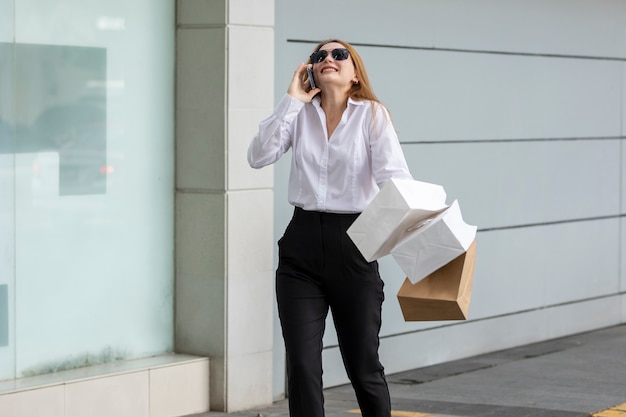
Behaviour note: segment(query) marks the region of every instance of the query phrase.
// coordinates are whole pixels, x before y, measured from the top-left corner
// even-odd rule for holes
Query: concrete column
[[[273,107],[274,49],[274,0],[177,0],[176,190],[176,319],[175,344],[177,352],[208,356],[210,360],[210,397],[212,410],[230,412],[272,403],[273,249],[273,170],[269,168],[259,171],[248,168],[246,150],[260,120],[271,112]]]

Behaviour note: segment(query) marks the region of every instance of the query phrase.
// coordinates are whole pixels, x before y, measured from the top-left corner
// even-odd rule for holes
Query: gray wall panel
[[[545,305],[552,305],[617,294],[620,289],[620,221],[616,218],[594,221],[568,223],[544,227],[544,233],[529,243],[537,246],[534,250],[537,255],[533,263],[544,266],[536,273],[544,279]]]
[[[531,53],[626,57],[626,3],[620,0],[596,0],[592,2],[583,0],[529,0],[522,2],[511,0],[475,0],[470,2],[455,0],[399,0],[380,2],[318,0],[313,5],[304,1],[276,0],[277,38],[322,39],[337,37],[354,42],[445,48],[463,48],[473,50],[492,50]],[[314,16],[324,16],[304,24],[299,17],[308,14]]]
[[[622,127],[621,132],[622,136],[626,137],[626,62],[622,62],[622,83],[621,81],[622,89],[621,100],[622,116],[622,121],[621,125]]]
[[[360,51],[366,64],[373,85],[379,97],[389,108],[402,141],[421,141],[593,137],[619,136],[621,129],[621,92],[622,66],[621,62],[537,57],[418,51],[361,47]]]
[[[622,217],[620,219],[620,232],[621,232],[619,248],[621,257],[620,278],[620,293],[621,291],[626,299],[626,218]],[[624,308],[626,313],[626,302]],[[626,315],[623,319],[626,320]]]
[[[604,216],[614,216],[619,213],[620,197],[620,140],[577,140],[573,141],[548,141],[530,142],[412,145],[404,145],[404,151],[414,177],[419,180],[441,184],[446,189],[449,200],[458,199],[466,221],[482,229]]]
[[[535,53],[626,57],[626,3],[620,0],[603,0],[590,2],[583,0],[533,0],[521,2],[513,0],[487,0],[467,2],[461,1],[444,2],[431,0],[439,5],[439,17],[431,24],[436,25],[436,45],[474,49],[491,49]]]
[[[567,223],[548,226],[486,232],[480,235],[481,252],[476,265],[474,294],[471,317],[476,318],[556,305],[563,303],[588,299],[617,293],[619,286],[619,255],[618,251],[619,235],[618,218],[596,221]]]

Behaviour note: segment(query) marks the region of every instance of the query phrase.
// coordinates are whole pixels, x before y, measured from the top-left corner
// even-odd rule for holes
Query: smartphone
[[[315,81],[314,80],[313,73],[312,69],[307,67],[307,71],[311,89],[315,89],[316,87]]]

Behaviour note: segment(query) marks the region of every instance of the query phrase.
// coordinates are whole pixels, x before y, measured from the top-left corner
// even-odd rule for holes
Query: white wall
[[[276,1],[276,101],[285,91],[296,64],[305,60],[318,40],[337,37],[353,43],[362,55],[376,93],[390,109],[412,173],[418,179],[444,185],[450,199],[458,198],[466,221],[479,227],[473,298],[468,322],[404,323],[395,295],[404,278],[392,259],[381,259],[381,271],[386,287],[381,346],[382,362],[390,373],[620,323],[626,320],[626,252],[621,243],[626,235],[624,181],[626,98],[626,3],[619,0],[589,2],[560,0],[516,2],[510,1],[317,1],[307,23],[296,17],[311,6],[309,2],[286,0]],[[275,169],[275,233],[278,240],[292,212],[286,201],[287,157]],[[325,340],[325,384],[329,386],[347,382],[331,325]],[[280,328],[275,329],[275,396],[284,390]]]

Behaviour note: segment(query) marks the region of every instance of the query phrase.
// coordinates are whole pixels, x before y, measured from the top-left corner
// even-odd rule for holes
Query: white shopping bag
[[[392,179],[386,183],[374,199],[359,216],[347,231],[348,234],[367,261],[371,262],[390,253],[393,247],[401,240],[417,225],[429,218],[437,215],[449,206],[445,203],[446,194],[442,186],[414,180],[402,179]]]
[[[391,251],[392,256],[413,284],[435,271],[466,252],[475,239],[477,227],[466,224],[463,220],[458,202],[456,199],[448,208],[436,216],[427,220],[406,235]]]

